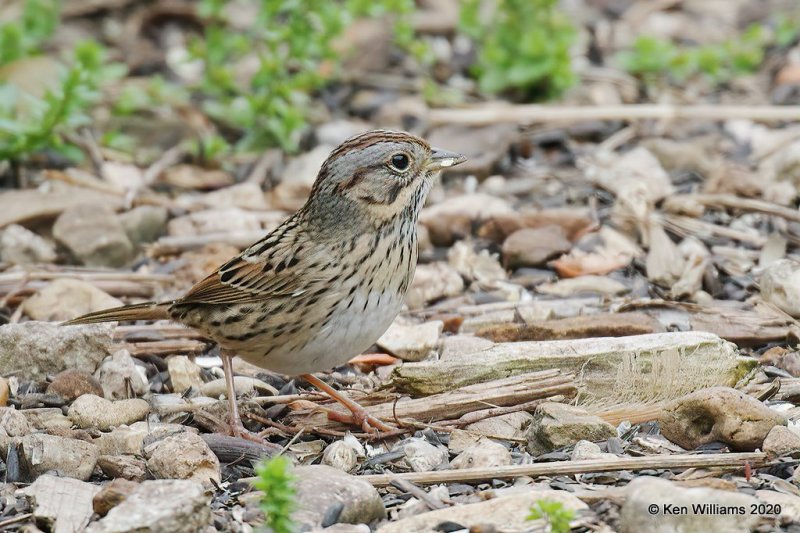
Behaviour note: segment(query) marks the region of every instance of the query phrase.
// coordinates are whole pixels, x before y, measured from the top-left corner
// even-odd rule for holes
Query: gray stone
[[[573,245],[567,237],[565,230],[559,226],[551,225],[539,228],[525,228],[514,232],[503,242],[502,249],[504,264],[509,268],[542,266],[549,260],[569,251]]]
[[[572,460],[585,460],[596,459],[611,460],[619,458],[611,453],[606,453],[602,452],[600,446],[592,442],[584,440],[581,440],[575,444],[571,457]]]
[[[211,522],[210,494],[206,494],[205,490],[200,483],[187,480],[154,480],[145,481],[122,502],[111,509],[105,517],[98,521],[89,525],[87,533],[195,533],[201,530]]]
[[[405,455],[404,460],[413,471],[418,472],[430,471],[447,463],[449,454],[447,449],[433,445],[424,438],[413,437],[403,440],[394,447],[404,450]]]
[[[364,457],[365,453],[363,446],[353,436],[349,435],[343,439],[335,441],[326,447],[323,453],[322,464],[334,467],[345,472],[350,472],[354,470],[358,464],[359,457]]]
[[[708,488],[684,488],[664,479],[643,476],[635,479],[628,484],[625,490],[627,497],[620,512],[620,532],[627,533],[651,532],[655,533],[692,532],[748,532],[760,521],[759,514],[750,514],[750,505],[759,503],[756,498],[740,493]],[[692,507],[699,504],[709,506],[707,512],[698,512]],[[719,508],[733,509],[732,513],[723,515]]]
[[[597,416],[591,415],[581,408],[565,404],[552,402],[546,402],[537,406],[533,414],[533,419],[526,434],[528,451],[535,456],[574,444],[580,440],[601,441],[617,435],[615,428]]]
[[[367,523],[386,517],[385,508],[377,490],[368,482],[326,465],[297,466],[293,471],[295,479],[297,509],[293,516],[298,526],[305,525],[309,527],[329,526],[335,523]]]
[[[120,267],[125,265],[135,257],[134,247],[127,235],[122,224],[113,210],[105,205],[94,205],[83,205],[66,210],[58,218],[53,227],[53,236],[63,246],[82,264],[89,266],[110,267]]]
[[[165,232],[168,218],[168,212],[165,207],[159,206],[142,205],[134,208],[126,212],[119,215],[119,219],[130,241],[137,246],[155,241]]]
[[[174,434],[186,431],[196,432],[196,429],[178,424],[137,422],[129,426],[118,427],[107,433],[103,433],[94,441],[99,448],[102,455],[142,455],[145,438],[151,442],[168,435]]]
[[[447,125],[436,127],[429,132],[427,138],[432,146],[445,147],[456,150],[467,157],[467,161],[461,164],[456,171],[463,174],[473,174],[483,177],[488,176],[499,163],[509,157],[509,151],[512,145],[519,137],[519,131],[517,126],[513,124],[495,124],[486,126],[472,127],[466,127],[462,125]]]
[[[762,449],[770,459],[774,459],[782,457],[787,457],[800,458],[800,434],[794,429],[780,425],[775,425],[769,432],[763,442]]]
[[[80,440],[45,434],[30,434],[17,439],[20,445],[20,462],[32,479],[49,472],[55,472],[61,476],[79,479],[85,481],[91,476],[99,456],[98,447],[92,443]]]
[[[107,431],[118,426],[131,424],[144,419],[150,411],[150,407],[147,401],[140,399],[130,399],[113,401],[91,394],[84,394],[76,399],[69,408],[68,416],[73,423],[81,428],[96,428],[102,431]]]
[[[31,500],[34,519],[39,526],[44,525],[48,531],[55,533],[70,533],[78,531],[83,531],[89,522],[93,512],[92,501],[95,494],[100,490],[99,486],[74,479],[42,474],[34,483],[20,491]]]
[[[101,383],[106,399],[127,399],[132,395],[137,396],[144,395],[148,390],[148,383],[137,368],[132,357],[127,350],[122,349],[117,351],[111,356],[102,361],[94,376]]]
[[[409,325],[403,324],[395,320],[386,331],[376,342],[378,346],[405,361],[420,361],[431,355],[439,343],[439,338],[443,330],[443,322],[439,320]]]
[[[478,442],[469,447],[451,461],[451,467],[455,469],[482,468],[486,468],[510,465],[512,462],[511,452],[507,447],[488,438],[481,438]]]
[[[526,490],[506,496],[498,496],[482,502],[454,506],[421,514],[385,524],[378,528],[376,533],[427,533],[435,530],[436,526],[444,522],[456,523],[472,531],[501,531],[539,531],[536,522],[526,520],[531,508],[537,501],[544,500],[561,503],[564,509],[578,512],[588,510],[588,506],[575,496],[565,491],[549,490]],[[543,530],[545,523],[538,522]]]
[[[72,427],[72,422],[65,416],[60,408],[34,408],[32,409],[26,409],[21,411],[31,426],[37,430],[48,432],[59,432]]]
[[[55,261],[57,257],[54,245],[33,232],[19,225],[13,224],[5,228],[0,235],[0,258],[4,262],[20,265],[42,263],[50,263]]]
[[[5,460],[8,445],[14,437],[21,437],[31,433],[33,429],[26,416],[19,411],[12,407],[0,407],[0,454]]]
[[[709,442],[720,441],[739,451],[752,451],[761,447],[768,433],[777,425],[786,425],[786,418],[781,414],[769,408],[756,399],[741,392],[727,387],[712,387],[697,391],[677,399],[666,405],[659,420],[660,429],[663,436],[687,450],[691,450]]]
[[[197,434],[190,432],[182,432],[159,439],[145,446],[144,455],[147,460],[147,466],[156,478],[167,479],[187,479],[205,483],[211,479],[219,484],[221,478],[219,461],[204,440]]]
[[[151,477],[147,469],[146,462],[142,459],[133,455],[102,455],[98,458],[97,465],[106,476],[112,479],[120,478],[138,482],[140,482]]]
[[[110,348],[113,342],[112,335],[113,327],[108,324],[63,327],[53,324],[34,321],[0,326],[0,376],[18,375],[33,379],[41,379],[69,368],[93,372],[100,361],[110,353]]]
[[[464,281],[457,271],[442,261],[430,264],[420,265],[416,268],[414,277],[406,297],[406,303],[411,310],[423,307],[427,303],[444,297],[460,295],[464,289]]]

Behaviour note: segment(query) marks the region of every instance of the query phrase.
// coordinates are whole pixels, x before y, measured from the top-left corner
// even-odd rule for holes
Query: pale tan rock
[[[75,479],[50,475],[42,475],[37,478],[34,483],[19,492],[28,497],[33,508],[33,515],[37,524],[47,526],[49,531],[56,533],[71,533],[77,531],[83,531],[88,524],[92,515],[92,500],[95,494],[100,490],[99,486]]]
[[[406,361],[420,361],[431,355],[439,344],[439,338],[443,330],[443,321],[431,321],[418,324],[407,325],[395,320],[381,337],[376,341],[377,345],[392,354]]]
[[[72,422],[65,416],[60,408],[36,408],[32,409],[26,409],[21,411],[33,428],[44,431],[55,431],[72,428]]]
[[[800,317],[800,263],[789,259],[782,259],[774,262],[766,268],[762,274],[760,282],[761,295],[764,300],[773,304],[790,315],[796,318]]]
[[[779,521],[783,523],[797,523],[800,519],[800,498],[795,494],[791,494],[783,492],[778,492],[774,490],[757,490],[755,495],[758,500],[768,505],[770,510],[774,511],[780,509],[780,513],[768,513],[770,517],[777,515]]]
[[[106,431],[118,426],[131,424],[144,419],[150,411],[150,406],[147,401],[140,399],[117,400],[113,402],[92,394],[84,394],[75,400],[69,408],[68,416],[73,423],[82,429],[95,428]]]
[[[89,526],[86,533],[194,533],[205,530],[212,518],[210,504],[211,495],[207,494],[203,486],[199,483],[187,480],[152,480],[143,482],[122,502],[111,509],[105,517]]]
[[[78,279],[56,279],[32,296],[24,301],[23,310],[28,316],[35,320],[54,322],[69,320],[88,313],[114,307],[121,306],[122,302],[96,287],[92,284]]]
[[[359,458],[364,456],[364,450],[362,445],[353,437],[348,435],[350,438],[345,437],[345,439],[335,441],[326,447],[323,453],[322,464],[334,467],[345,472],[352,472],[358,464]]]
[[[602,452],[600,447],[596,444],[592,442],[584,440],[576,442],[571,455],[571,460],[577,461],[578,460],[588,460],[592,459],[601,460],[613,460],[618,458],[615,454],[607,453]]]
[[[206,443],[199,435],[189,432],[183,432],[167,436],[144,447],[144,454],[147,460],[147,466],[156,478],[165,479],[185,479],[205,483],[211,480],[219,483],[221,478],[219,461]]]
[[[369,482],[326,465],[297,466],[291,471],[295,478],[296,495],[295,499],[297,506],[292,518],[299,529],[310,530],[320,527],[323,520],[334,514],[338,517],[337,522],[357,524],[362,523],[368,524],[386,516],[385,508],[378,492]]]
[[[713,387],[699,390],[671,402],[665,407],[659,420],[662,436],[688,450],[692,450],[703,444],[715,441],[724,442],[736,451],[752,451],[761,447],[769,432],[777,425],[786,425],[786,418],[781,414],[769,408],[756,399],[732,388],[724,387]]]
[[[112,479],[120,478],[138,482],[144,481],[150,477],[145,461],[137,456],[131,455],[101,455],[98,459],[97,466],[102,470],[103,474]]]
[[[466,449],[451,461],[451,467],[455,469],[482,468],[487,468],[510,465],[512,461],[511,452],[507,447],[490,439],[482,438],[477,442]]]
[[[92,500],[92,505],[94,512],[100,516],[104,516],[114,507],[118,505],[123,501],[137,489],[139,484],[130,480],[119,478],[107,483],[101,487]]]
[[[187,357],[187,356],[172,356],[167,360],[167,364],[173,391],[177,393],[182,393],[191,388],[198,389],[204,384],[201,376],[202,368]]]
[[[430,443],[426,439],[413,437],[405,440],[397,444],[396,448],[401,448],[405,454],[404,460],[413,471],[418,472],[430,471],[446,463],[449,455],[447,449],[441,448]]]
[[[498,497],[480,502],[454,506],[421,514],[385,524],[378,528],[376,533],[429,533],[440,524],[448,522],[456,523],[466,528],[491,526],[497,531],[522,531],[536,527],[537,523],[526,520],[531,508],[537,501],[544,500],[561,503],[564,509],[578,512],[588,510],[588,506],[575,496],[565,491],[544,489],[542,490],[526,490],[521,493]]]
[[[120,426],[107,433],[102,433],[95,441],[102,455],[136,455],[141,456],[143,452],[143,444],[146,437],[150,436],[151,440],[164,436],[185,431],[197,432],[196,428],[176,424],[137,422],[129,426]]]
[[[148,383],[137,368],[129,352],[125,348],[117,351],[110,357],[103,360],[94,375],[103,388],[105,398],[110,400],[130,398],[131,394],[138,396],[143,395],[148,391]]]
[[[464,288],[463,280],[456,270],[441,261],[435,263],[417,266],[414,277],[406,297],[406,302],[410,309],[421,308],[425,303],[449,296],[455,296],[461,294]]]
[[[0,234],[0,257],[3,262],[20,265],[42,263],[52,263],[58,258],[53,244],[23,226],[13,224],[6,227]]]
[[[600,441],[617,436],[615,428],[597,416],[591,415],[581,408],[570,405],[553,402],[545,402],[538,405],[533,414],[533,419],[527,431],[526,436],[528,440],[527,450],[535,456],[574,444],[580,440]]]
[[[85,204],[68,209],[61,214],[53,225],[53,237],[69,251],[72,256],[82,264],[89,266],[104,267],[122,267],[135,257],[134,247],[113,210],[106,205],[98,204]]]
[[[502,249],[504,263],[508,268],[529,267],[543,266],[549,260],[569,251],[573,243],[568,239],[564,229],[559,226],[552,225],[539,228],[531,228],[521,229],[513,233],[503,242]]]
[[[771,459],[782,457],[800,457],[800,434],[791,428],[780,425],[776,425],[769,432],[763,442],[762,449],[768,456]]]
[[[637,533],[644,532],[667,533],[676,531],[695,532],[707,531],[728,532],[742,532],[751,531],[760,520],[760,515],[750,513],[751,506],[758,503],[757,498],[741,493],[708,488],[684,488],[664,479],[648,476],[641,476],[630,482],[624,490],[627,496],[620,512],[620,532],[625,533]],[[712,511],[716,506],[735,507],[737,511],[726,514]],[[692,504],[708,505],[710,510],[703,512],[694,512]],[[743,508],[743,514],[737,513],[739,507]],[[685,506],[686,512],[681,511]]]
[[[79,479],[85,481],[89,479],[99,456],[99,448],[92,443],[81,440],[61,437],[47,434],[36,433],[17,438],[20,445],[20,460],[30,474],[35,477],[54,470],[61,476]]]

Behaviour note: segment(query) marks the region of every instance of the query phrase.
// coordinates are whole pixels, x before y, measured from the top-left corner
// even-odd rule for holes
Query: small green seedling
[[[570,529],[570,523],[573,519],[575,515],[574,511],[565,508],[561,502],[544,499],[537,501],[531,508],[527,520],[545,520],[551,533],[569,533]]]
[[[256,489],[265,493],[261,502],[261,508],[265,514],[267,526],[275,533],[290,533],[294,531],[291,514],[295,506],[295,491],[292,476],[289,471],[291,463],[286,457],[278,456],[255,465],[255,470],[257,477],[253,485]]]

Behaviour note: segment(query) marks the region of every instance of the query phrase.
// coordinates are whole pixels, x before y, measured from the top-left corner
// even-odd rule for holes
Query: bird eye
[[[390,163],[391,166],[395,169],[402,172],[408,169],[410,162],[408,155],[401,153],[397,153],[392,156]]]

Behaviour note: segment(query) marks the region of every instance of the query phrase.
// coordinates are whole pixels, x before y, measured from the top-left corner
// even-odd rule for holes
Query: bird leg
[[[378,431],[386,432],[390,432],[396,429],[388,425],[377,418],[371,415],[359,404],[342,393],[335,390],[329,385],[318,378],[310,374],[304,374],[300,376],[311,384],[324,392],[332,398],[347,408],[352,414],[352,419],[355,424],[360,426],[365,432],[370,433]]]
[[[279,450],[281,447],[273,443],[271,443],[252,433],[243,426],[239,413],[237,404],[233,369],[232,364],[233,354],[225,350],[220,351],[226,383],[229,406],[229,426],[228,431],[232,436],[259,443],[269,448],[275,448]]]

